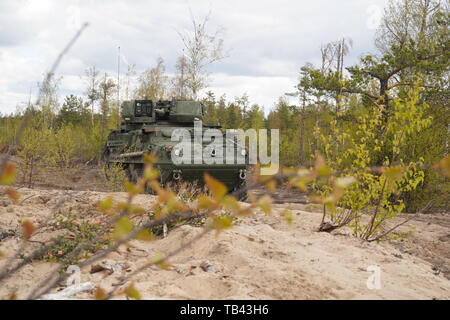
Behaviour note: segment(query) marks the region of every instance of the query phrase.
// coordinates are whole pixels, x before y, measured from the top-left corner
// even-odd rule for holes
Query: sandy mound
[[[450,299],[450,281],[446,278],[450,252],[449,239],[449,217],[444,215],[419,215],[409,223],[417,229],[413,236],[403,241],[394,241],[377,244],[364,243],[350,235],[349,229],[336,230],[332,234],[315,232],[321,218],[320,214],[306,211],[304,206],[297,204],[277,205],[277,211],[289,206],[295,215],[293,224],[289,225],[276,214],[269,217],[258,212],[254,215],[240,220],[235,227],[218,235],[211,233],[171,260],[173,268],[169,270],[150,268],[135,277],[134,282],[144,298],[205,299]],[[96,217],[95,203],[109,194],[97,192],[38,190],[22,189],[22,199],[29,198],[18,205],[13,205],[4,198],[0,198],[0,250],[8,254],[18,247],[18,219],[29,219],[38,223],[48,217],[52,206],[64,195],[70,196],[61,209],[82,219],[87,216]],[[105,289],[111,288],[119,282],[119,277],[142,265],[158,253],[171,251],[201,232],[200,228],[184,225],[171,231],[167,238],[151,242],[133,241],[130,247],[122,247],[102,261],[112,264],[122,263],[124,268],[111,274],[107,272],[89,273],[90,269],[82,270],[81,281],[91,281]],[[52,262],[35,262],[7,281],[0,288],[0,297],[5,297],[13,290],[22,298],[35,283],[56,266]],[[366,281],[373,273],[366,269],[371,266],[379,266],[381,273],[381,289],[369,290]],[[141,195],[136,201],[146,206],[153,201],[153,196]],[[118,199],[125,199],[126,195],[122,193],[108,193]],[[90,294],[80,294],[78,298],[89,298]]]

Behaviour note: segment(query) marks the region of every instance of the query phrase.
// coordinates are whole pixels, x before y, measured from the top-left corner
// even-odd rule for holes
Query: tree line
[[[345,59],[352,47],[352,39],[344,38],[322,45],[316,53],[321,57],[319,66],[308,63],[300,67],[298,82],[296,88],[285,88],[292,92],[280,98],[266,115],[263,106],[251,102],[251,97],[245,94],[232,100],[207,90],[211,80],[207,66],[226,57],[220,29],[210,31],[208,15],[201,22],[192,17],[192,30],[187,33],[179,33],[184,52],[177,60],[174,75],[168,76],[163,58],[158,58],[155,64],[138,75],[134,65],[129,65],[125,77],[120,84],[112,77],[93,66],[86,70],[85,97],[67,95],[59,106],[58,90],[60,79],[56,78],[39,89],[42,95],[39,106],[34,106],[31,124],[20,141],[14,141],[14,135],[24,113],[0,117],[0,148],[4,151],[12,146],[32,169],[33,163],[41,161],[61,168],[81,162],[98,162],[102,146],[110,129],[116,128],[121,121],[117,94],[120,86],[122,99],[199,99],[206,105],[205,123],[221,124],[223,128],[280,129],[280,159],[283,166],[312,166],[317,152],[340,169],[354,168],[359,161],[364,163],[364,168],[393,164],[432,163],[448,155],[450,145],[449,78],[449,2],[434,0],[403,0],[389,2],[374,40],[376,52],[363,55],[355,65],[346,66]],[[405,202],[407,210],[418,210],[431,198],[444,198],[450,191],[449,180],[425,168],[423,177],[416,188],[402,192],[400,196]],[[364,136],[361,127],[369,128],[370,136]],[[376,123],[369,123],[370,117],[376,117]],[[137,79],[136,86],[132,85],[133,79]],[[407,110],[400,106],[409,106]]]

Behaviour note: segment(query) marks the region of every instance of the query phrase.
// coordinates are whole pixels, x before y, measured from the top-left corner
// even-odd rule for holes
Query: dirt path
[[[307,205],[287,203],[275,205],[275,215],[267,216],[258,212],[239,221],[235,227],[218,235],[211,234],[171,260],[173,267],[169,270],[149,269],[134,278],[135,284],[145,298],[230,299],[450,299],[450,282],[447,277],[450,258],[450,217],[446,215],[418,215],[408,224],[416,229],[412,236],[401,241],[392,241],[379,244],[368,244],[354,238],[347,229],[335,230],[332,234],[315,232],[321,218],[320,213],[310,212]],[[21,192],[23,203],[16,205],[11,204],[5,197],[0,198],[0,250],[9,256],[20,243],[18,220],[28,219],[38,223],[49,217],[51,207],[63,196],[69,197],[57,214],[70,215],[79,220],[102,221],[102,217],[95,209],[96,203],[110,194],[117,200],[127,198],[125,193],[108,193],[89,191],[33,190],[23,188]],[[107,289],[118,283],[119,277],[137,268],[159,253],[171,251],[201,232],[201,228],[184,225],[171,230],[167,238],[152,242],[132,241],[130,247],[123,247],[109,255],[103,262],[111,264],[121,263],[124,268],[111,274],[106,272],[90,273],[90,269],[82,270],[81,281],[92,281],[98,286]],[[50,262],[36,261],[8,280],[0,289],[0,299],[14,291],[22,298],[41,279],[57,265]],[[377,265],[381,273],[381,289],[368,290],[367,279],[375,273],[367,270]],[[278,213],[288,206],[294,214],[294,222],[289,226]],[[139,204],[147,207],[155,198],[149,195],[141,195],[136,199]],[[44,241],[56,231],[50,229],[33,237],[34,241]],[[93,296],[81,293],[78,298],[88,298]]]

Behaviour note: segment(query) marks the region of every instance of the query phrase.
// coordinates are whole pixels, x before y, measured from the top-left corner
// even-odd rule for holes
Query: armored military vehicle
[[[177,142],[172,140],[172,135],[175,129],[186,129],[189,133],[194,133],[196,121],[202,121],[204,112],[204,105],[196,101],[183,101],[174,99],[168,101],[136,100],[122,102],[121,109],[122,123],[117,130],[112,131],[109,135],[102,156],[107,166],[114,163],[122,165],[130,181],[137,181],[143,173],[144,168],[143,153],[155,153],[158,159],[155,167],[159,170],[160,182],[163,185],[169,182],[184,181],[202,183],[205,172],[209,174],[225,184],[231,193],[245,184],[248,159],[245,148],[241,146],[233,139],[231,143],[222,132],[224,144],[227,140],[233,147],[233,153],[244,156],[246,162],[227,164],[227,161],[212,164],[198,163],[174,163],[172,153],[179,157],[181,151],[176,148]],[[202,132],[211,129],[220,129],[220,125],[212,125],[202,124]],[[246,192],[238,195],[241,199],[245,198]],[[214,148],[211,152],[213,157],[217,152]]]

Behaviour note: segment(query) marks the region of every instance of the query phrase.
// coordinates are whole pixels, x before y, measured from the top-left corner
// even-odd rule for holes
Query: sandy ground
[[[303,204],[275,204],[275,214],[269,217],[257,211],[254,215],[240,219],[235,227],[218,235],[212,233],[170,260],[173,268],[166,270],[155,268],[149,269],[134,277],[134,283],[144,298],[193,299],[450,299],[449,265],[450,259],[450,216],[443,214],[416,215],[401,231],[408,231],[410,226],[415,229],[414,234],[406,239],[379,243],[365,243],[353,237],[347,229],[335,230],[331,234],[315,232],[322,216]],[[56,218],[50,214],[51,208],[63,196],[69,197],[56,214],[72,215],[78,218],[99,222],[104,218],[96,210],[96,203],[110,194],[117,200],[126,198],[125,193],[108,193],[89,191],[72,191],[33,189],[21,188],[21,203],[14,205],[5,197],[0,197],[0,250],[8,256],[19,246],[20,220],[30,219],[37,224]],[[129,247],[122,247],[101,261],[111,264],[121,263],[126,267],[111,274],[105,271],[91,274],[89,268],[82,270],[81,281],[90,281],[107,290],[119,282],[119,278],[142,265],[157,254],[171,251],[201,232],[201,228],[188,225],[182,225],[171,230],[166,238],[148,242],[134,240]],[[23,298],[42,278],[57,266],[54,262],[35,261],[0,285],[0,298],[5,298],[12,292],[16,292],[19,298]],[[380,266],[381,289],[368,289],[366,280],[375,273],[367,270],[372,266]],[[44,228],[32,238],[31,246],[38,247],[57,231]],[[294,212],[294,221],[290,226],[276,213],[288,207]],[[140,195],[135,202],[147,207],[155,198],[149,195]],[[81,293],[76,298],[91,298],[93,293]],[[0,263],[0,268],[6,262],[4,258]]]

